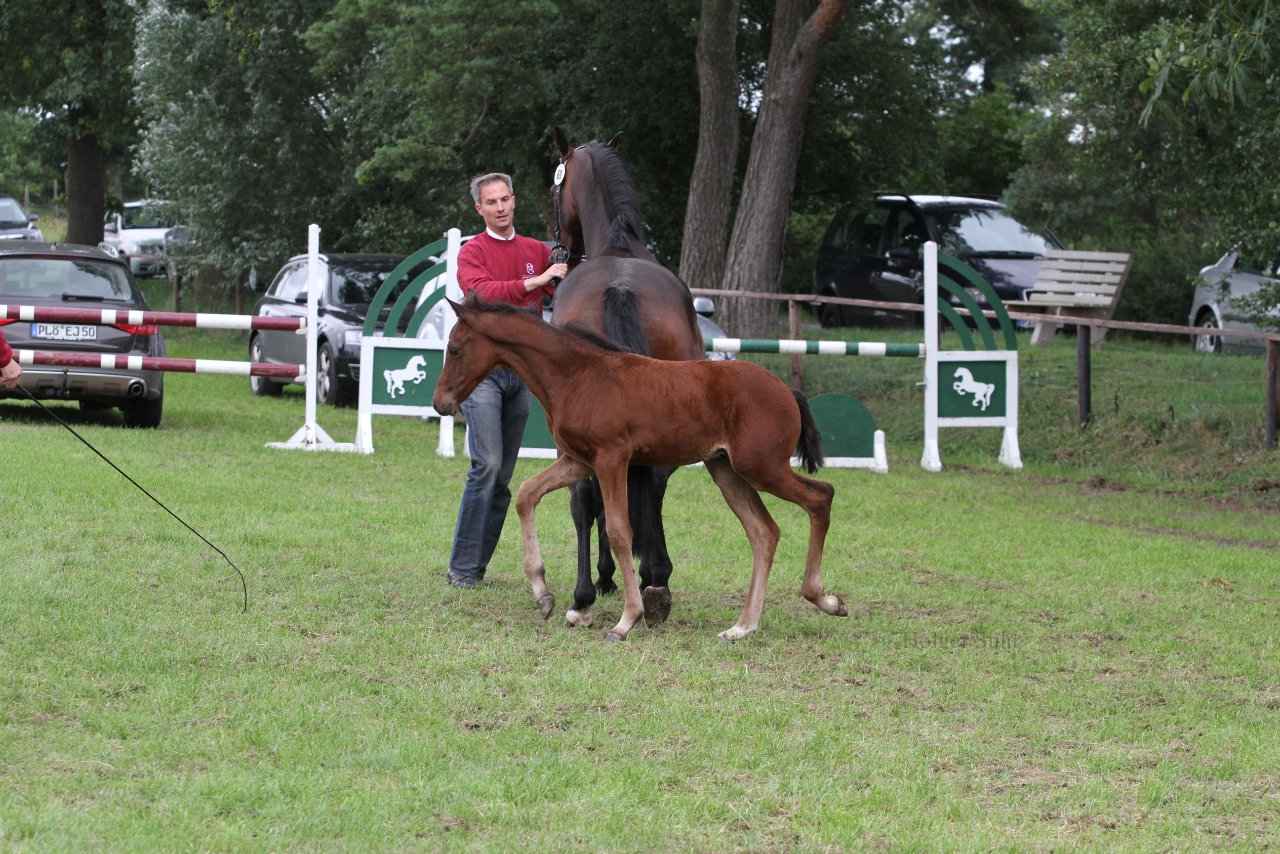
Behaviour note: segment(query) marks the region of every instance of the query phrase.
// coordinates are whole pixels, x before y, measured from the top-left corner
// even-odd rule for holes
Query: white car
[[[165,202],[157,200],[144,200],[125,203],[122,210],[109,212],[104,223],[104,242],[112,246],[129,259],[131,269],[135,276],[161,276],[165,274],[164,248],[166,235],[176,224]]]
[[[1233,248],[1215,263],[1201,270],[1189,316],[1189,325],[1206,329],[1233,329],[1258,331],[1259,327],[1234,306],[1234,301],[1255,293],[1265,287],[1273,287],[1280,283],[1280,273],[1275,262],[1260,264],[1242,256]],[[1193,346],[1197,352],[1216,353],[1224,351],[1261,352],[1264,348],[1262,338],[1219,337],[1215,334],[1193,335]],[[1272,308],[1270,312],[1280,317],[1280,308]]]

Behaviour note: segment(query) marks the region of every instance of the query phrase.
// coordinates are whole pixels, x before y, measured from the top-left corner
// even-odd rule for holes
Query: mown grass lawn
[[[745,537],[703,471],[684,470],[672,482],[667,512],[676,601],[671,621],[608,647],[601,640],[621,605],[602,599],[591,631],[540,621],[522,575],[512,519],[485,591],[453,591],[441,581],[466,463],[436,456],[436,426],[407,419],[377,418],[374,456],[267,450],[303,423],[302,395],[252,399],[242,378],[170,375],[163,429],[125,432],[114,417],[57,408],[79,432],[228,554],[249,577],[250,610],[241,615],[239,580],[225,562],[31,404],[0,403],[0,449],[9,514],[0,603],[0,846],[8,850],[800,850],[1032,848],[1262,849],[1280,836],[1280,578],[1276,557],[1275,459],[1178,414],[1131,420],[1127,450],[1110,437],[1093,446],[1058,425],[1071,394],[1025,395],[1024,472],[995,465],[996,433],[943,435],[943,473],[921,472],[918,444],[883,390],[892,472],[822,471],[838,491],[824,574],[852,611],[847,620],[824,616],[797,596],[808,526],[798,509],[770,501],[784,533],[759,633],[736,645],[715,643],[741,610],[750,563]],[[552,584],[563,609],[572,588],[573,539],[563,496],[545,501],[541,529]],[[1112,370],[1138,390],[1191,368],[1121,344]],[[226,332],[171,335],[172,355],[242,359],[243,341]],[[1215,476],[1201,457],[1166,447],[1185,430],[1209,436],[1223,464]],[[340,441],[355,435],[354,410],[321,411],[320,424]],[[1056,376],[1069,342],[1023,364]],[[1254,365],[1215,361],[1221,388]],[[1143,414],[1163,411],[1152,394],[1131,401]],[[523,461],[516,482],[541,467]]]

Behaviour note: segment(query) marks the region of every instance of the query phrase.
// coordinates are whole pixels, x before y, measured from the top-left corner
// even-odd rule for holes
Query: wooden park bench
[[[1040,311],[1055,317],[1080,317],[1111,319],[1131,265],[1130,253],[1097,252],[1065,250],[1048,250],[1045,255],[1034,285],[1026,294],[1025,301],[1008,306],[1015,311]],[[1036,323],[1031,342],[1033,346],[1049,346],[1060,323],[1046,320]],[[1101,344],[1106,329],[1093,330],[1093,346]]]

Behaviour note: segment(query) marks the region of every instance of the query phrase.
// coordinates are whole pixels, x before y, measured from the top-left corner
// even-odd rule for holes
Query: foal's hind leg
[[[757,487],[803,508],[810,516],[810,537],[805,570],[800,595],[825,613],[836,616],[848,616],[848,611],[839,596],[824,592],[821,574],[821,564],[826,535],[829,530],[831,505],[834,497],[834,488],[831,484],[799,475],[787,465],[774,467],[766,474],[752,472],[752,481]]]
[[[554,598],[545,584],[545,572],[536,530],[535,513],[537,505],[545,495],[557,489],[562,488],[591,475],[591,469],[585,464],[567,456],[561,456],[547,469],[524,482],[519,489],[516,505],[521,526],[524,548],[524,571],[531,584],[533,594],[543,618],[548,618],[554,608]]]
[[[738,623],[718,636],[721,641],[734,641],[747,636],[757,628],[767,586],[767,582],[779,537],[779,529],[764,505],[758,493],[731,465],[727,457],[721,456],[706,461],[705,465],[729,505],[744,527],[752,550],[753,561],[751,578],[745,606]]]

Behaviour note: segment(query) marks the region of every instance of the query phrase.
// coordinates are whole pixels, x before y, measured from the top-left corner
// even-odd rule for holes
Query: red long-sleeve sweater
[[[503,302],[525,307],[539,306],[543,290],[550,292],[551,287],[526,291],[523,280],[542,274],[549,266],[549,251],[546,245],[537,240],[519,235],[510,240],[498,240],[485,230],[464,244],[458,255],[458,281],[464,294],[474,292],[485,302]]]
[[[0,331],[0,368],[9,364],[13,357],[13,353],[4,336],[2,331]]]

